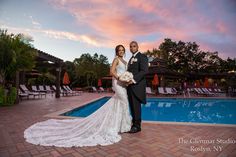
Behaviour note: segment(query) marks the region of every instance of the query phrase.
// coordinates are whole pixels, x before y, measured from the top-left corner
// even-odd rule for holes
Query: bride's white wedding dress
[[[121,140],[121,136],[118,134],[129,131],[131,127],[131,117],[129,111],[128,101],[126,89],[120,82],[113,78],[112,81],[112,87],[115,93],[102,107],[89,116],[82,119],[64,119],[66,120],[51,119],[41,122],[36,123],[25,130],[24,135],[26,141],[33,144],[37,144],[45,146],[70,147],[75,146],[81,147],[84,146],[109,145],[117,142]],[[119,75],[126,71],[126,65],[119,60],[116,70]]]

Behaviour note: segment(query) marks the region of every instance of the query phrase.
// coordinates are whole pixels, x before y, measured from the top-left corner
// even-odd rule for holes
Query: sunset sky
[[[68,60],[72,61],[83,53],[89,53],[93,55],[95,52],[107,56],[110,63],[114,56],[114,47],[118,44],[124,44],[127,50],[126,60],[130,58],[129,45],[130,41],[135,40],[139,42],[141,51],[146,51],[147,49],[158,48],[160,43],[166,38],[170,38],[176,41],[182,40],[186,42],[193,41],[200,45],[200,50],[219,51],[219,56],[223,58],[231,57],[232,58],[236,57],[236,0],[0,0],[0,29],[6,29],[12,33],[24,33],[33,37],[34,41],[33,43],[35,47],[45,52],[56,56],[64,60]]]

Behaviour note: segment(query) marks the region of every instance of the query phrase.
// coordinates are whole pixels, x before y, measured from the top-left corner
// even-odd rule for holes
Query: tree
[[[161,51],[155,48],[154,47],[152,51],[148,50],[144,53],[149,57],[153,57],[154,58],[159,57],[159,59],[161,55]]]
[[[9,70],[9,63],[11,63],[13,59],[14,55],[12,47],[13,34],[8,35],[6,30],[0,30],[0,83],[4,85],[5,85],[5,79],[7,74]]]
[[[197,73],[199,72],[206,73],[223,72],[227,72],[231,70],[236,70],[236,59],[231,59],[229,58],[226,60],[221,59],[218,55],[218,52],[212,52],[206,51],[206,52],[199,49],[199,45],[197,43],[193,42],[186,42],[180,41],[176,42],[171,40],[167,38],[160,44],[159,49],[154,49],[151,51],[149,50],[145,53],[149,56],[154,57],[158,57],[166,60],[167,62],[168,67],[172,70],[177,71],[183,73],[189,73],[193,72]]]
[[[109,70],[110,66],[108,60],[108,58],[103,55],[98,55],[96,52],[92,57],[89,53],[85,53],[80,56],[80,58],[76,58],[73,62],[75,66],[75,73],[76,77],[75,82],[77,83],[73,83],[82,86],[87,86],[96,85],[96,83],[98,79],[109,74]]]
[[[4,99],[10,101],[4,101],[11,104],[17,99],[18,88],[19,78],[19,71],[30,70],[34,67],[35,63],[35,58],[37,54],[36,50],[32,48],[30,42],[32,40],[25,40],[24,36],[21,34],[15,35],[11,34],[7,34],[7,30],[0,30],[0,82],[3,89],[6,88],[6,80],[12,84],[15,81],[16,90],[14,87],[9,87],[8,85],[8,92]]]
[[[6,30],[0,30],[0,76],[2,84],[5,84],[5,80],[14,80],[16,75],[17,70],[18,71],[29,70],[33,68],[35,64],[35,58],[37,54],[37,52],[28,44],[23,42],[24,38],[25,37],[20,34],[16,35],[11,34],[9,35]]]

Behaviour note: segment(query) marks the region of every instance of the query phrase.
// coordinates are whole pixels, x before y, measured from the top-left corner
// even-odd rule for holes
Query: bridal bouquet
[[[130,72],[127,71],[125,72],[119,76],[119,80],[121,81],[128,82],[132,80],[134,83],[135,81],[133,79],[133,74]]]

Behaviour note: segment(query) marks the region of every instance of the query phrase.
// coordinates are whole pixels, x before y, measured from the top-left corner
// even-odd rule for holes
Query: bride
[[[129,111],[128,101],[126,87],[126,82],[119,81],[119,76],[126,71],[127,67],[127,63],[124,61],[123,57],[125,53],[125,49],[123,45],[118,45],[115,49],[116,53],[116,57],[114,58],[110,72],[112,76],[112,88],[116,93],[100,108],[88,117],[81,119],[64,119],[66,120],[51,119],[41,122],[39,122],[31,126],[24,131],[24,136],[27,142],[44,146],[70,147],[75,146],[79,147],[86,146],[105,145],[109,145],[117,142],[121,140],[119,133],[129,132],[131,128],[131,117]]]

